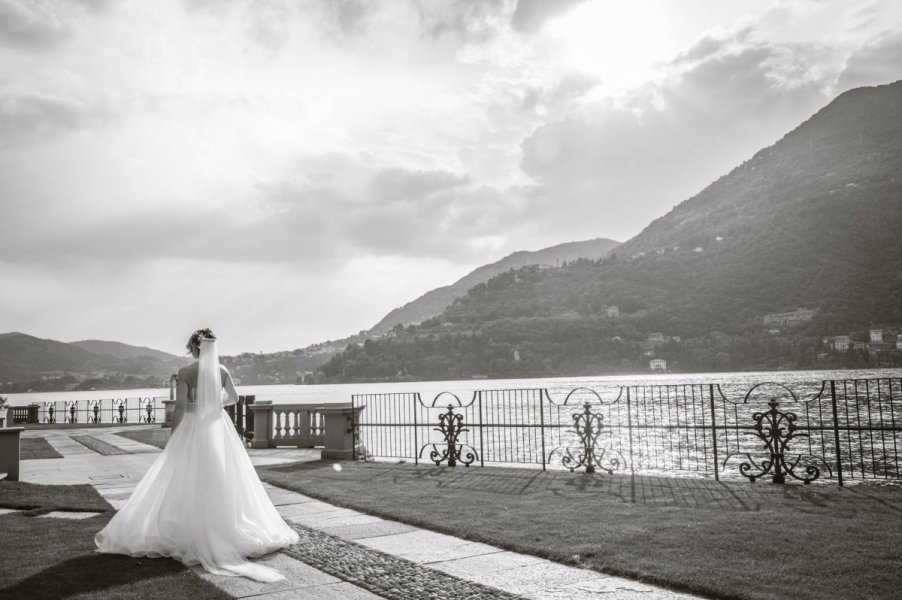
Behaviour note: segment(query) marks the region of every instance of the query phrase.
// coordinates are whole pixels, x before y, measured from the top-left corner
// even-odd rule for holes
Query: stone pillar
[[[170,388],[170,395],[168,401],[163,400],[164,412],[164,420],[161,426],[164,427],[172,427],[173,415],[176,403],[177,385],[177,374],[172,374],[169,382]]]
[[[7,427],[0,430],[0,473],[6,473],[6,480],[11,481],[19,481],[20,447],[19,443],[20,437],[20,433],[25,429],[22,427]]]
[[[162,403],[164,407],[164,420],[161,426],[164,427],[172,427],[173,423],[173,416],[176,402],[173,400],[164,400]]]
[[[340,404],[342,405],[324,406],[320,410],[324,416],[325,439],[324,446],[321,456],[324,459],[353,460],[354,456],[354,437],[351,425],[355,422],[364,406],[359,406],[352,408],[350,404]]]
[[[249,406],[253,412],[254,432],[251,447],[256,449],[261,448],[269,448],[273,429],[273,411],[272,402],[267,400],[260,400]]]

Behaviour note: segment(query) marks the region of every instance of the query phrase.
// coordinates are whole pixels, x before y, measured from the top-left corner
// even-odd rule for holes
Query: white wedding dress
[[[99,552],[152,557],[171,557],[189,565],[201,564],[208,572],[220,575],[243,576],[268,583],[284,578],[276,570],[247,561],[245,557],[258,557],[298,542],[298,534],[285,523],[268,497],[228,416],[222,409],[222,383],[215,341],[205,339],[201,344],[195,401],[173,432],[165,448],[138,485],[128,501],[94,538]]]

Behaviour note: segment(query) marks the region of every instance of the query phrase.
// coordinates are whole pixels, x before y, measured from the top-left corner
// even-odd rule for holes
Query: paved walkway
[[[195,573],[237,598],[327,600],[467,598],[587,599],[592,598],[667,600],[693,600],[692,596],[496,548],[383,519],[325,503],[297,493],[264,484],[279,513],[301,534],[299,544],[259,560],[285,574],[286,580],[266,585],[242,578],[214,576],[196,567]],[[137,426],[117,428],[24,431],[23,437],[44,437],[64,458],[21,461],[20,480],[45,484],[90,483],[115,509],[121,506],[161,450],[117,435],[117,431],[134,430]],[[248,450],[254,465],[319,460],[319,450]],[[110,454],[110,446],[123,452]]]

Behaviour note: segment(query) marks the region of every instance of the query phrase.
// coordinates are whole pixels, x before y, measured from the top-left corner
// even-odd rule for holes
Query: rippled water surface
[[[373,394],[399,392],[419,392],[424,402],[431,402],[440,392],[452,392],[465,402],[478,390],[525,389],[546,388],[554,400],[562,400],[571,389],[582,387],[594,389],[605,399],[617,397],[620,386],[647,385],[679,385],[697,383],[719,383],[723,392],[728,397],[740,400],[753,385],[766,382],[776,382],[787,386],[800,396],[806,396],[817,392],[824,380],[834,379],[895,378],[902,377],[902,369],[871,369],[873,370],[788,371],[675,374],[661,374],[495,380],[480,379],[430,382],[376,383],[322,385],[279,385],[237,386],[241,395],[255,395],[258,400],[269,400],[275,403],[310,402],[327,404],[349,402],[352,394]],[[34,403],[105,399],[169,397],[169,388],[145,388],[145,389],[26,393],[13,393],[6,395],[12,406],[22,406]]]

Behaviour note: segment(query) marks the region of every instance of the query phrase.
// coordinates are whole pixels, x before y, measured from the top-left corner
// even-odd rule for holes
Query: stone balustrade
[[[322,447],[322,458],[349,460],[354,458],[354,424],[364,406],[353,406],[349,403],[323,405],[305,403],[283,404],[273,405],[271,401],[260,400],[247,407],[253,411],[253,434],[251,444],[252,448],[264,448],[287,447],[309,448]]]

